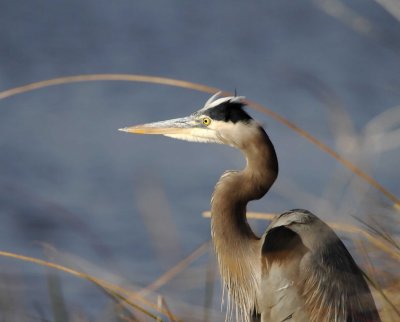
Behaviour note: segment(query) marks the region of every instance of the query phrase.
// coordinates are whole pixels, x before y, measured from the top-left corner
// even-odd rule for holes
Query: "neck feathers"
[[[246,167],[241,171],[228,171],[220,179],[215,188],[211,203],[212,221],[212,236],[218,259],[221,275],[228,292],[228,314],[231,314],[230,299],[236,304],[236,314],[245,321],[249,320],[251,313],[257,306],[258,285],[261,276],[260,265],[260,242],[258,237],[253,233],[246,219],[246,206],[249,201],[259,199],[265,195],[277,177],[278,171],[278,163],[274,148],[265,131],[260,126],[248,140],[239,146],[247,161]]]

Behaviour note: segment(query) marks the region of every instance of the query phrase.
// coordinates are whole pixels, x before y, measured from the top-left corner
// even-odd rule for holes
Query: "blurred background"
[[[71,75],[108,73],[143,74],[186,80],[237,93],[264,105],[303,128],[364,170],[395,195],[399,197],[400,130],[400,2],[395,0],[199,1],[97,1],[3,0],[0,4],[0,91],[42,80]],[[244,164],[241,154],[228,147],[181,142],[162,137],[144,137],[118,132],[118,128],[135,124],[184,116],[202,107],[209,95],[191,90],[151,84],[116,81],[102,81],[53,86],[0,100],[0,250],[51,260],[136,291],[151,285],[147,298],[155,303],[161,294],[173,313],[185,321],[224,321],[224,313],[220,311],[221,289],[211,246],[203,246],[190,263],[158,286],[151,284],[210,239],[210,222],[200,214],[208,208],[213,187],[224,170],[241,168]],[[266,115],[249,109],[249,113],[264,124],[276,148],[280,164],[280,176],[267,197],[248,206],[251,211],[280,212],[294,208],[306,208],[328,221],[367,229],[363,221],[372,227],[393,252],[374,248],[358,234],[337,230],[363,268],[379,277],[377,282],[391,300],[399,302],[399,212],[388,199],[302,137]],[[66,274],[28,263],[0,257],[0,314],[2,321],[101,321],[152,320],[136,311],[129,313],[94,285]],[[261,234],[269,222],[251,221],[252,227]],[[376,298],[382,310],[389,306],[379,294]],[[396,321],[396,314],[384,312],[386,321]]]

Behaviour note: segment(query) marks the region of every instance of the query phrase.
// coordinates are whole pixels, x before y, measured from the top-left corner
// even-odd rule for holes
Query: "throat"
[[[251,184],[245,171],[227,171],[221,178],[217,184],[214,191],[211,204],[211,212],[212,216],[211,220],[212,226],[213,240],[216,245],[220,241],[228,245],[236,244],[240,239],[251,240],[258,239],[251,229],[247,221],[246,214],[246,208],[249,201],[248,189]]]
[[[250,322],[250,314],[258,307],[257,302],[261,275],[260,239],[254,234],[249,225],[246,218],[246,203],[239,199],[232,203],[225,202],[224,195],[228,196],[228,193],[222,192],[222,188],[216,187],[211,206],[211,233],[215,251],[217,256],[220,274],[227,294],[227,317],[232,316],[236,310],[237,321],[241,321]],[[238,197],[235,191],[229,191],[229,197]],[[230,173],[225,176],[230,176],[229,181],[233,178],[234,174]],[[221,179],[223,183],[228,177],[226,177]],[[219,183],[221,187],[221,180]]]

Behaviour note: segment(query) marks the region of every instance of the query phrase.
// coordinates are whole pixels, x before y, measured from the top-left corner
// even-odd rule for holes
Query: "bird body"
[[[264,313],[265,321],[283,321],[273,315],[277,313],[292,317],[287,321],[308,321],[312,322],[327,321],[359,322],[380,321],[371,293],[361,271],[344,245],[332,229],[316,216],[305,210],[297,209],[282,214],[276,217],[269,226],[263,238],[262,257],[262,273],[263,289],[265,293],[262,297],[267,303],[261,307],[268,309]]]
[[[203,108],[187,117],[135,126],[121,129],[123,131],[142,134],[160,134],[174,138],[196,142],[217,143],[229,145],[240,150],[246,158],[246,166],[243,170],[225,172],[216,185],[211,201],[211,232],[221,275],[228,296],[227,319],[235,317],[237,321],[250,321],[253,316],[260,316],[262,322],[376,322],[380,321],[372,296],[363,275],[344,245],[330,227],[310,212],[303,210],[292,210],[276,217],[261,238],[255,235],[247,222],[246,209],[248,202],[262,198],[268,191],[278,176],[278,162],[274,147],[264,129],[245,112],[243,97],[227,97],[219,98],[217,94],[210,98]]]

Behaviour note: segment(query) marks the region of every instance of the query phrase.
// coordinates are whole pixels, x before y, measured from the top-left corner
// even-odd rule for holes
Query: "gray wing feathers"
[[[329,242],[323,249],[318,252],[312,253],[306,261],[302,265],[302,293],[305,299],[306,306],[312,318],[310,321],[332,321],[355,322],[365,322],[380,321],[371,293],[361,271],[342,242],[336,236],[335,240]]]
[[[296,213],[289,213],[279,216],[270,226],[265,235],[262,250],[262,269],[261,296],[263,300],[261,312],[263,322],[271,321],[306,322],[376,322],[380,321],[371,293],[361,271],[344,245],[331,228],[309,212],[296,211]]]

